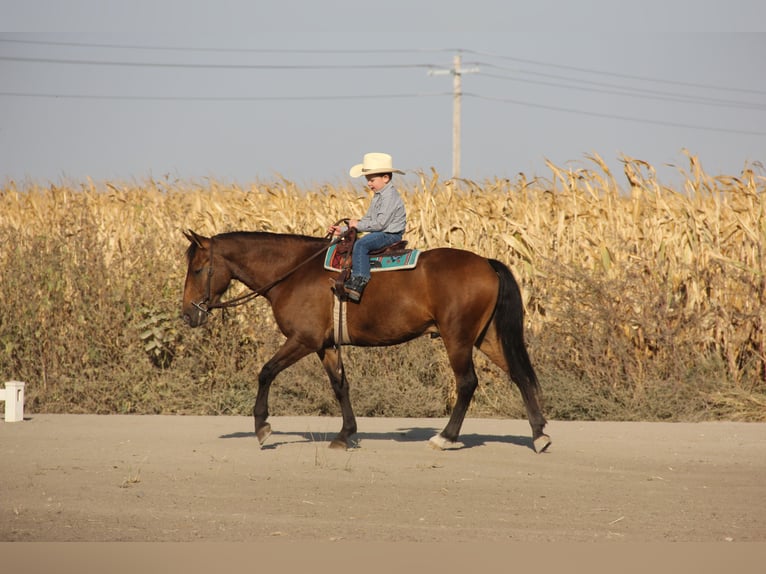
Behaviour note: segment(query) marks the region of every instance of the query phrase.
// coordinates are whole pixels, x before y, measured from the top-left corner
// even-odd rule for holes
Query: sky
[[[0,0],[0,185],[10,182],[65,183],[84,181],[139,182],[154,179],[247,184],[285,179],[304,186],[349,183],[348,169],[367,152],[390,152],[396,166],[413,178],[435,171],[445,180],[453,174],[454,63],[459,56],[462,86],[459,176],[479,182],[519,176],[551,178],[546,161],[565,168],[595,168],[588,155],[601,155],[624,186],[621,157],[637,158],[654,165],[662,181],[671,183],[689,165],[684,150],[697,157],[708,174],[738,175],[746,165],[766,176],[766,3],[759,0],[530,1],[500,0],[387,1],[139,0],[128,2],[81,0]]]

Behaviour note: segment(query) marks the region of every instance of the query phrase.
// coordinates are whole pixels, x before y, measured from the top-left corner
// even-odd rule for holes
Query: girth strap
[[[334,334],[334,340],[336,347],[342,345],[351,344],[351,340],[348,334],[347,315],[346,316],[347,304],[346,299],[336,296],[334,298],[333,318]]]

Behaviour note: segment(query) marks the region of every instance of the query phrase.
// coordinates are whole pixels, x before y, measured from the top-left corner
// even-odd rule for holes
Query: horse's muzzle
[[[193,328],[203,325],[207,320],[209,313],[206,309],[204,309],[197,305],[192,308],[183,311],[182,318],[186,324]]]

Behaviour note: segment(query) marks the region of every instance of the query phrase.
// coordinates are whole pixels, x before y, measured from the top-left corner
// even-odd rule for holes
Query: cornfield
[[[443,180],[437,172],[419,173],[416,183],[397,182],[410,214],[405,238],[417,248],[461,247],[509,263],[521,286],[526,306],[527,344],[542,384],[547,418],[602,420],[766,420],[766,303],[764,299],[766,263],[766,177],[750,164],[738,176],[710,176],[691,154],[681,187],[673,190],[659,182],[651,164],[623,156],[625,183],[621,185],[600,156],[591,155],[584,168],[564,168],[549,163],[550,178],[481,181]],[[209,180],[202,183],[164,179],[132,184],[90,181],[58,185],[8,182],[0,190],[0,261],[4,302],[0,314],[0,376],[27,382],[28,410],[54,412],[243,414],[252,407],[258,370],[282,341],[264,301],[218,316],[204,329],[190,330],[178,318],[185,270],[183,229],[209,235],[239,229],[324,236],[329,223],[363,214],[369,199],[362,187],[324,186],[302,190],[288,180],[258,182],[245,187]],[[450,411],[453,381],[439,342],[425,339],[387,349],[348,349],[346,363],[358,416],[443,416]],[[305,360],[279,376],[272,393],[272,414],[337,414],[334,400],[318,361]],[[477,356],[480,385],[469,416],[524,417],[522,402],[501,373]]]

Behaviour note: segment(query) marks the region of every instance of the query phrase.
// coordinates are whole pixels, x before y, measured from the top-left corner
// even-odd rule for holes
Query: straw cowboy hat
[[[383,153],[366,153],[363,158],[363,163],[357,164],[350,168],[349,173],[351,177],[356,178],[364,175],[368,175],[384,173],[395,173],[404,174],[402,170],[394,169],[391,155]]]

